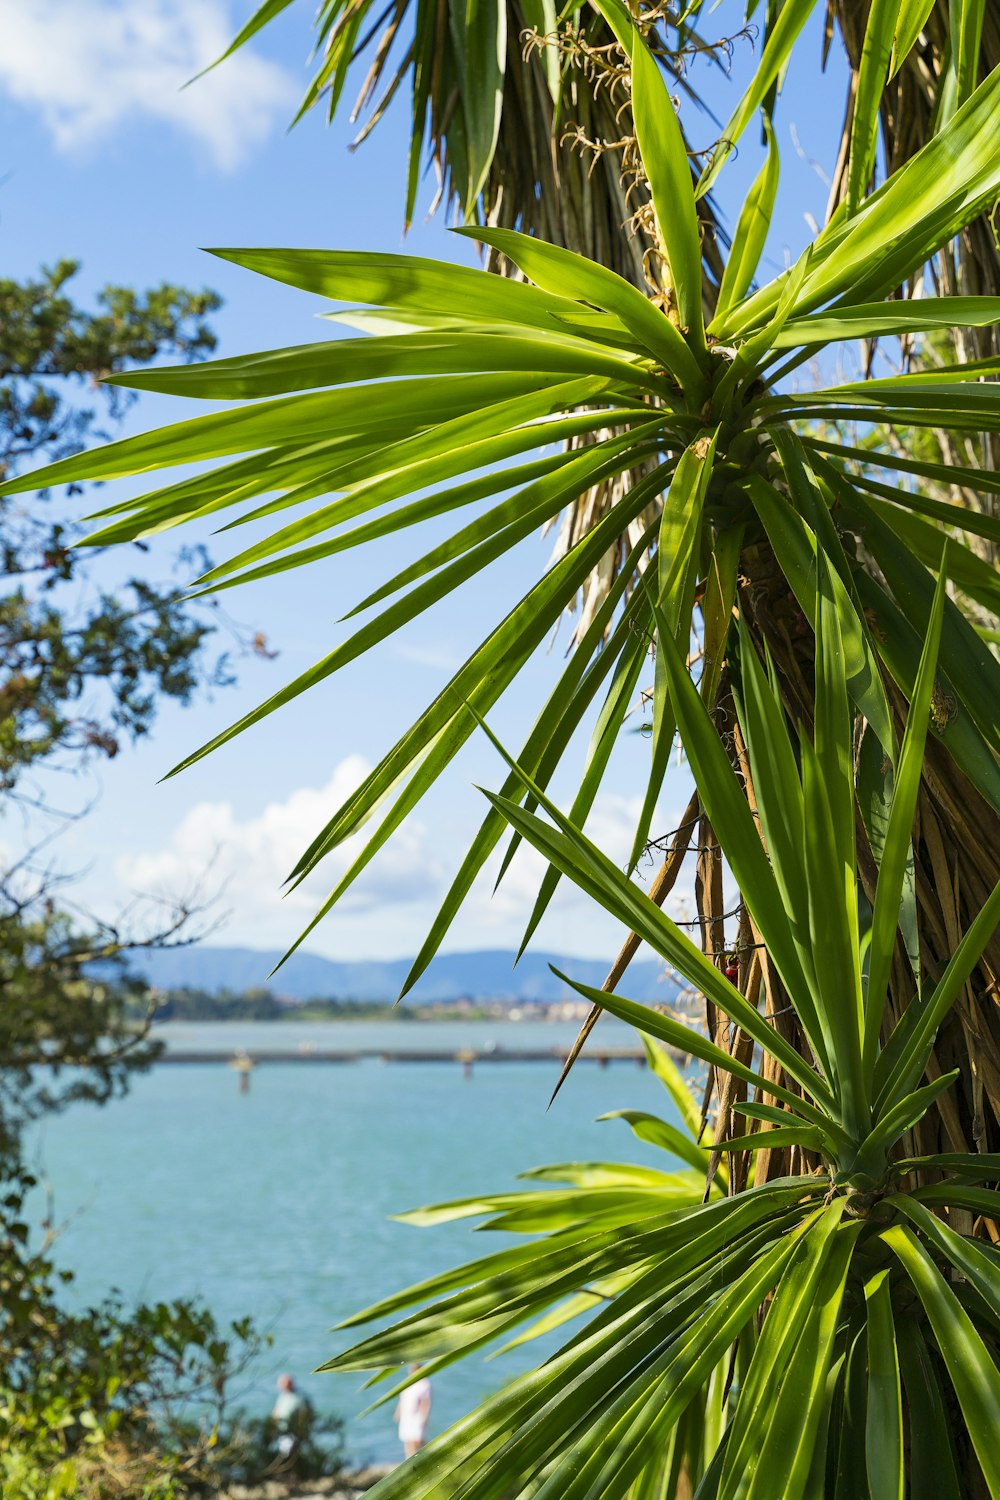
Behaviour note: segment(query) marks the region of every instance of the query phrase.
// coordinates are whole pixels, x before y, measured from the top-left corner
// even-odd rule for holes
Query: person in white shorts
[[[424,1377],[412,1383],[401,1393],[395,1412],[399,1438],[404,1448],[405,1457],[409,1458],[424,1446],[431,1407],[431,1385],[429,1379]],[[421,1367],[416,1363],[410,1366],[411,1373],[416,1373]]]

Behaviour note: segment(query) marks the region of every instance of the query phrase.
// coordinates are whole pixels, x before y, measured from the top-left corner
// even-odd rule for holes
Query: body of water
[[[361,1051],[395,1050],[437,1052],[470,1049],[484,1052],[494,1046],[505,1051],[536,1051],[565,1049],[573,1045],[579,1030],[579,1022],[531,1020],[514,1023],[496,1019],[460,1019],[409,1021],[349,1019],[330,1021],[164,1023],[154,1028],[152,1035],[164,1043],[168,1051],[298,1051],[313,1046],[320,1050]],[[604,1016],[590,1039],[589,1047],[641,1050],[641,1042],[635,1030],[610,1016]]]
[[[620,1107],[641,1108],[672,1117],[672,1103],[653,1075],[629,1062],[578,1065],[551,1110],[546,1109],[559,1062],[484,1064],[466,1079],[457,1063],[382,1064],[374,1059],[346,1065],[267,1064],[256,1069],[246,1095],[227,1066],[162,1066],[135,1080],[130,1095],[101,1109],[80,1105],[43,1125],[32,1138],[31,1153],[51,1183],[58,1220],[68,1222],[56,1258],[78,1276],[68,1295],[85,1304],[118,1287],[131,1300],[201,1297],[223,1321],[250,1314],[273,1334],[274,1345],[242,1383],[246,1407],[268,1411],[279,1371],[290,1370],[317,1407],[346,1417],[351,1457],[384,1461],[399,1456],[389,1407],[359,1419],[366,1400],[359,1377],[310,1373],[348,1341],[330,1326],[360,1307],[440,1270],[499,1248],[500,1237],[471,1233],[469,1223],[419,1229],[393,1221],[390,1215],[419,1205],[514,1187],[518,1171],[558,1161],[620,1160],[664,1165],[664,1155],[637,1141],[623,1121],[595,1123],[595,1115]],[[346,1021],[331,1023],[165,1025],[156,1033],[179,1050],[293,1049],[310,1041],[320,1048],[538,1048],[571,1043],[578,1029],[572,1024],[473,1022],[411,1023]],[[432,1431],[440,1431],[513,1373],[538,1360],[539,1346],[488,1362],[477,1356],[442,1373],[435,1382]],[[634,1045],[634,1033],[605,1017],[594,1034],[598,1045]]]

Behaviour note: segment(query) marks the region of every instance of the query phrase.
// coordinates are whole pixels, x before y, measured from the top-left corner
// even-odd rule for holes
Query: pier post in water
[[[250,1055],[243,1050],[234,1055],[229,1065],[237,1072],[239,1081],[238,1087],[240,1094],[248,1094],[250,1090],[250,1082],[251,1074],[255,1065],[254,1061]]]

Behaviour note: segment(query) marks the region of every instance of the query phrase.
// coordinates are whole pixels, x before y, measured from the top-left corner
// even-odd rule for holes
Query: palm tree
[[[552,4],[495,4],[453,14],[443,0],[400,0],[369,24],[370,0],[337,0],[320,8],[315,22],[318,65],[299,114],[325,101],[331,118],[339,107],[352,68],[367,54],[371,60],[351,116],[366,116],[357,144],[367,136],[397,93],[410,89],[412,122],[406,222],[412,218],[421,172],[432,162],[441,191],[469,221],[519,229],[584,254],[654,295],[662,295],[648,224],[648,185],[630,169],[632,129],[628,89],[604,18],[585,7],[559,13]],[[860,88],[864,105],[873,86],[879,89],[878,112],[862,111],[881,140],[884,170],[890,174],[907,161],[1000,61],[1000,22],[983,0],[956,9],[948,0],[876,0],[875,5],[829,0],[825,56],[838,37],[851,73],[829,210],[860,191],[860,154],[850,152]],[[913,277],[920,284],[930,275],[940,291],[977,295],[1000,295],[1000,249],[991,211],[977,217]],[[676,16],[652,6],[644,29],[673,86],[700,108],[686,69],[691,56],[708,54],[724,65],[737,38],[706,39],[696,30],[705,4],[696,0]],[[747,4],[746,36],[759,27],[765,39],[785,28],[776,64],[786,65],[817,0],[771,0],[763,7]],[[709,308],[721,274],[720,226],[707,198],[698,200]],[[946,336],[961,363],[1000,354],[992,328],[957,326]],[[981,433],[958,444],[944,436],[943,463],[965,465],[981,456],[995,470],[998,456],[993,435]],[[567,539],[591,524],[616,500],[617,490],[602,488],[569,511],[563,530]],[[291,2],[268,0],[240,32],[226,57],[256,34]],[[869,22],[894,52],[889,77],[864,57]],[[501,254],[486,245],[485,264],[504,274],[520,274]],[[965,489],[961,502],[996,513],[995,503]],[[776,105],[776,78],[769,68],[765,98],[769,112]],[[601,579],[589,583],[585,613],[600,601]],[[950,43],[953,18],[961,29],[958,44]],[[995,562],[992,542],[980,549]]]
[[[387,20],[370,23],[368,3],[342,2],[322,8],[318,21],[322,60],[303,109],[327,95],[331,110],[337,108],[356,49],[374,48],[360,103],[372,101],[380,84],[390,96],[411,83],[413,124],[408,215],[412,210],[422,151],[426,141],[445,190],[484,225],[476,234],[486,248],[489,266],[539,281],[538,253],[507,227],[515,223],[534,240],[572,248],[592,264],[617,273],[670,315],[656,320],[655,342],[664,342],[664,323],[678,324],[678,311],[669,303],[679,284],[678,273],[658,241],[649,205],[655,196],[642,162],[664,151],[658,141],[644,154],[633,139],[633,80],[625,52],[609,50],[614,37],[606,16],[576,11],[558,49],[522,44],[526,31],[556,34],[555,11],[479,6],[465,28],[447,24],[447,7],[396,5]],[[995,722],[981,685],[994,679],[994,662],[987,645],[998,601],[992,565],[997,547],[996,482],[991,474],[995,435],[969,411],[959,420],[923,420],[917,405],[898,408],[882,423],[890,388],[869,382],[854,409],[819,402],[806,409],[829,425],[808,482],[826,486],[825,505],[831,512],[858,611],[870,634],[886,630],[886,594],[878,579],[888,579],[892,605],[919,635],[936,557],[935,525],[965,523],[967,544],[986,565],[961,581],[963,605],[982,630],[965,630],[955,621],[955,649],[961,627],[961,658],[947,659],[949,676],[935,702],[939,733],[930,744],[918,812],[919,837],[915,844],[915,902],[924,919],[924,939],[931,965],[941,965],[955,934],[968,925],[1000,874],[1000,839],[983,833],[993,828],[997,805]],[[546,728],[552,704],[541,722],[537,751],[547,772],[576,724],[594,700],[613,659],[622,656],[612,680],[613,696],[573,811],[585,817],[643,663],[635,649],[624,649],[633,622],[610,637],[616,649],[602,649],[591,670],[591,657],[605,641],[614,615],[653,549],[665,478],[658,463],[658,438],[638,428],[607,425],[605,409],[581,410],[589,394],[567,384],[574,396],[555,406],[565,414],[549,426],[546,436],[564,441],[575,456],[573,469],[556,468],[554,478],[535,477],[528,525],[559,523],[558,576],[572,579],[552,594],[556,609],[572,606],[583,592],[572,684],[558,691],[573,693],[558,736]],[[966,7],[958,35],[951,37],[948,5],[901,5],[885,0],[860,17],[856,7],[839,6],[836,15],[854,74],[829,223],[816,245],[835,245],[848,216],[861,220],[893,183],[914,180],[906,165],[936,158],[936,143],[962,135],[953,122],[997,52],[997,22],[984,5]],[[994,189],[977,187],[952,204],[942,190],[921,221],[925,231],[910,239],[886,276],[858,262],[850,287],[844,281],[841,299],[851,302],[927,290],[928,267],[935,267],[947,310],[929,329],[908,317],[858,317],[834,330],[854,336],[899,338],[919,360],[937,350],[936,366],[941,364],[940,339],[955,339],[955,365],[962,366],[969,354],[992,349],[996,322],[991,301],[997,251],[990,222]],[[726,262],[729,283],[720,267],[720,244],[704,205],[727,156],[762,106],[767,127],[780,68],[795,64],[795,46],[814,7],[813,0],[765,8],[766,43],[757,73],[723,131],[688,211],[688,275],[693,279],[696,260],[703,261],[698,290],[687,297],[701,309],[688,308],[680,323],[717,314],[718,302],[748,291],[777,185],[777,148],[773,147],[735,233],[735,249]],[[726,554],[718,571],[721,593],[708,599],[715,606],[733,588],[754,643],[771,654],[788,710],[807,724],[813,716],[813,641],[804,619],[809,614],[792,569],[796,558],[759,524],[739,536],[739,557],[734,556],[736,529],[716,528]],[[944,1143],[963,1149],[992,1140],[1000,1114],[1000,1023],[995,1000],[1000,950],[994,946],[970,982],[968,993],[940,1044],[942,1067],[953,1061],[963,1066],[963,1090],[943,1105],[937,1139],[924,1142],[928,1149]],[[391,781],[390,769],[411,768],[433,741],[433,750],[399,807],[399,818],[464,738],[466,729],[437,740],[424,727],[405,751],[393,751],[372,781],[373,796],[362,795],[356,809],[348,806],[316,842],[294,875],[300,878],[341,835],[353,830]],[[874,896],[880,799],[886,794],[876,736],[869,732],[859,762],[859,869],[869,899]],[[257,254],[243,262],[291,283],[365,299],[367,285],[346,277],[343,258],[326,264]],[[653,51],[675,85],[684,83],[684,50],[703,45],[693,28],[698,9],[689,7],[684,27],[666,34],[656,26],[645,29]],[[487,827],[473,848],[414,971],[419,973],[438,946],[461,896],[496,840],[496,822]],[[885,687],[886,706],[896,734],[906,708],[907,672],[903,658],[916,647],[901,640],[894,646]],[[719,881],[705,877],[696,884],[707,945],[722,948]],[[527,298],[498,290],[482,313],[523,331]],[[623,290],[612,294],[604,283],[599,290],[580,292],[610,318],[637,330],[636,302],[622,312]],[[655,747],[645,811],[636,834],[636,857],[651,832],[649,816],[666,756],[666,729]],[[549,260],[544,261],[543,285],[559,296],[576,295],[570,261]],[[583,135],[602,142],[619,141],[619,151],[603,150],[591,164],[563,135],[574,116]],[[276,376],[269,387],[239,379],[235,368],[231,378],[209,388],[219,396],[287,389]],[[662,185],[664,194],[682,189],[690,175],[690,148],[681,137],[676,143],[676,180]],[[876,135],[882,129],[889,180],[880,192],[867,196],[876,166]],[[440,326],[442,309],[430,293],[415,299],[420,327]],[[774,350],[760,367],[773,381],[775,368],[790,372],[818,347],[809,343],[779,366]],[[880,423],[876,441],[867,436],[855,444],[843,437],[845,418]],[[717,498],[721,480],[716,473],[704,497],[713,524],[727,515]],[[900,960],[891,1004],[900,1011],[906,1004],[908,965]],[[248,39],[281,6],[267,5],[247,25],[234,47]],[[546,392],[515,398],[527,403],[510,411],[549,411]],[[791,459],[777,476],[780,490],[804,483]],[[730,311],[731,336],[724,317],[709,324],[715,340],[739,336]],[[592,368],[564,351],[563,374],[583,374]],[[392,49],[409,17],[412,37],[395,63]],[[550,876],[528,925],[531,933],[554,885]],[[626,207],[637,207],[636,235],[620,231]],[[755,302],[774,319],[776,294],[763,290]],[[428,599],[462,572],[462,561],[436,585],[426,585]],[[292,529],[264,547],[264,554],[304,533]],[[471,530],[461,545],[487,546],[484,530]],[[889,469],[869,467],[873,446],[881,448]],[[410,616],[408,606],[386,616],[385,629]],[[126,535],[135,522],[115,522],[105,535]],[[960,379],[962,369],[944,369],[941,389]],[[625,204],[621,184],[625,164],[634,196]],[[415,578],[445,559],[441,552],[411,573]],[[679,629],[684,630],[690,608],[686,597],[679,604]],[[539,312],[535,318],[535,334],[558,314]],[[975,411],[981,410],[984,392],[969,381]],[[979,513],[967,520],[955,514],[955,501]],[[994,371],[988,363],[969,372],[975,382]],[[168,389],[193,390],[192,383],[165,378]],[[836,489],[848,482],[855,499],[847,504]],[[900,500],[919,511],[903,524]],[[636,395],[640,402],[662,401],[645,387]],[[888,642],[877,640],[885,676]],[[931,210],[947,214],[937,228],[931,227]],[[712,830],[706,825],[698,843],[712,843]],[[382,107],[376,103],[365,129],[377,121]],[[486,448],[469,452],[469,464],[486,455]],[[906,488],[919,483],[923,499],[908,494]],[[704,554],[693,568],[706,576]],[[615,421],[625,423],[623,408],[615,408]],[[951,331],[965,326],[973,330],[968,337]],[[717,714],[729,712],[723,693]],[[424,67],[421,45],[434,63]],[[460,486],[447,507],[463,499]],[[914,376],[899,389],[915,390]],[[413,414],[414,432],[424,419]],[[549,622],[552,607],[537,618]],[[242,556],[249,563],[262,550]],[[520,519],[504,522],[522,529]],[[580,555],[592,559],[580,568]],[[213,579],[231,574],[225,567]],[[389,595],[378,591],[369,601]]]
[[[368,63],[349,117],[363,120],[355,144],[361,145],[397,94],[408,93],[411,124],[405,222],[411,222],[424,173],[432,167],[438,184],[438,200],[453,205],[469,221],[516,229],[580,252],[647,290],[653,241],[646,220],[648,190],[628,172],[622,146],[631,137],[627,75],[604,17],[584,6],[565,13],[548,0],[515,0],[456,7],[443,0],[399,0],[373,15],[373,0],[335,0],[319,9],[315,23],[315,73],[300,107],[299,116],[323,102],[331,119],[340,107],[351,73]],[[673,83],[694,99],[684,73],[689,53],[709,51],[688,23],[663,19],[650,38]],[[220,62],[224,61],[288,7],[292,0],[269,0],[247,22]],[[520,275],[501,253],[487,246],[488,268]],[[722,268],[711,235],[705,251],[717,273]],[[712,222],[706,206],[701,210],[706,226]]]
[[[786,378],[818,351],[858,337],[929,341],[958,327],[994,328],[1000,300],[990,295],[907,296],[921,271],[980,219],[1000,193],[993,139],[1000,72],[961,83],[953,113],[872,192],[876,129],[897,18],[874,6],[857,87],[844,201],[800,259],[771,283],[754,288],[779,172],[774,144],[742,211],[720,277],[706,269],[700,208],[786,61],[809,6],[788,4],[777,18],[754,80],[697,180],[658,61],[618,0],[602,0],[630,85],[634,173],[646,186],[658,300],[601,263],[513,228],[482,225],[468,231],[519,271],[520,281],[401,256],[282,251],[222,251],[247,268],[360,307],[344,315],[365,337],[129,377],[131,386],[247,404],[70,459],[25,484],[138,474],[194,460],[224,460],[214,468],[107,508],[92,541],[111,543],[249,502],[239,520],[277,515],[277,529],[202,578],[213,590],[272,575],[487,499],[491,503],[357,605],[373,615],[319,664],[188,760],[188,764],[377,644],[536,529],[605,488],[553,568],[530,588],[317,836],[291,877],[298,881],[372,818],[376,829],[322,910],[338,900],[453,758],[589,578],[602,579],[576,646],[460,868],[408,983],[431,961],[476,875],[505,833],[543,845],[551,864],[529,922],[529,937],[562,874],[575,878],[681,968],[695,962],[598,856],[579,833],[655,646],[651,768],[632,859],[642,850],[677,727],[698,778],[703,846],[722,844],[744,893],[733,986],[718,975],[729,957],[714,861],[698,884],[706,954],[691,973],[709,1002],[720,1133],[733,1191],[823,1169],[837,1198],[869,1194],[881,1205],[901,1159],[961,1157],[994,1142],[1000,1093],[995,892],[1000,874],[1000,670],[972,608],[998,613],[997,573],[971,543],[1000,541],[992,512],[952,503],[943,484],[994,497],[1000,481],[987,467],[941,465],[926,446],[1000,432],[995,365],[962,363],[799,391]],[[573,732],[595,718],[587,765],[567,817],[549,811],[567,844],[540,832],[536,812]],[[869,958],[851,926],[832,943],[813,913],[837,863],[850,874],[843,911],[858,913],[858,886],[873,913]],[[911,1316],[891,1298],[903,1271],[930,1316],[939,1355],[949,1363],[914,1249],[894,1238],[886,1294],[870,1292],[884,1353],[885,1315]],[[815,766],[827,787],[832,844],[803,875],[781,850],[795,829],[821,830]],[[741,1133],[748,1104],[804,1116],[769,1143],[764,1169]],[[943,1198],[956,1234],[994,1225],[991,1196]],[[845,1245],[837,1307],[852,1305],[856,1239],[821,1214],[823,1243]],[[759,747],[762,735],[787,772],[783,782],[810,815],[788,825]],[[759,661],[768,663],[773,701],[752,728],[745,696]],[[858,1036],[838,1028],[837,999],[860,990],[866,1011]],[[813,892],[790,926],[762,902],[773,879],[794,916],[798,889]],[[704,660],[697,691],[679,666],[695,630]],[[852,1353],[835,1335],[822,1348],[849,1373]],[[951,1367],[975,1459],[989,1469]],[[921,1220],[919,1254],[945,1254]],[[718,756],[739,772],[740,814]],[[796,726],[794,747],[781,749],[782,712]],[[758,811],[772,866],[765,858],[746,801]],[[645,1021],[603,992],[594,1003]],[[945,591],[941,542],[951,538]]]

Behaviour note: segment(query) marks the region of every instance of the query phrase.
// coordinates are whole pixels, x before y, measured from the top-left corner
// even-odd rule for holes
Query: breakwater
[[[329,1049],[306,1045],[293,1049],[258,1048],[241,1051],[169,1048],[157,1060],[157,1064],[191,1065],[224,1064],[236,1068],[266,1064],[349,1064],[372,1060],[386,1064],[399,1063],[458,1063],[464,1065],[495,1063],[563,1063],[569,1053],[565,1046],[542,1049],[469,1048],[445,1049],[358,1048],[354,1049]],[[641,1050],[628,1048],[602,1048],[582,1051],[578,1062],[595,1062],[602,1067],[622,1060],[644,1068],[647,1059]]]

